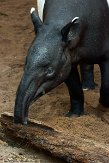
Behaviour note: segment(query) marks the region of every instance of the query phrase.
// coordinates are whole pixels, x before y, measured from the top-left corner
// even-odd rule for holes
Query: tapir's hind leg
[[[101,75],[101,82],[100,97],[99,102],[105,107],[109,107],[109,60],[104,62],[100,64],[98,65],[100,65]]]
[[[83,90],[95,89],[96,85],[96,83],[94,81],[94,65],[82,64],[80,64],[80,70],[81,78],[82,86]]]
[[[76,66],[72,66],[72,68],[71,72],[66,81],[67,82],[65,82],[68,88],[70,96],[71,107],[69,111],[66,116],[71,117],[74,115],[80,116],[81,115],[84,113],[84,96],[82,88],[82,83],[81,85],[79,74]]]

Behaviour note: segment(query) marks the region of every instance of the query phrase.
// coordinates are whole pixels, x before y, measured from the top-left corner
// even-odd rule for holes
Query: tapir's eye
[[[46,70],[45,74],[46,72],[46,77],[50,79],[54,78],[55,76],[55,72],[53,68],[51,67],[50,67]]]

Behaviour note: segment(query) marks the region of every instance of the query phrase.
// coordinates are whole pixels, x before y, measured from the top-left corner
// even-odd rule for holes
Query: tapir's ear
[[[75,48],[79,42],[80,40],[80,32],[81,34],[80,30],[81,32],[80,26],[79,17],[75,17],[73,20],[64,27],[63,28],[61,31],[62,36],[62,40],[67,44],[70,49]]]
[[[43,24],[38,14],[37,12],[36,14],[35,8],[32,7],[30,11],[31,17],[34,27],[35,32],[36,34],[38,30],[42,25]]]

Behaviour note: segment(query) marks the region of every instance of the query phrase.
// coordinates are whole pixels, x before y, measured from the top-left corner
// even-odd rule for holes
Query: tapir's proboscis
[[[14,111],[14,122],[16,123],[27,124],[28,113],[28,109],[30,105],[40,97],[48,92],[60,84],[65,82],[68,88],[70,97],[71,106],[66,116],[73,117],[73,115],[80,116],[84,114],[84,96],[80,79],[78,71],[78,64],[97,64],[100,66],[101,74],[101,82],[100,95],[99,102],[105,107],[109,107],[109,5],[107,0],[45,0],[44,8],[43,13],[43,22],[40,18],[35,8],[31,8],[31,16],[34,27],[35,33],[36,35],[28,51],[25,64],[24,72],[16,94],[15,106]]]

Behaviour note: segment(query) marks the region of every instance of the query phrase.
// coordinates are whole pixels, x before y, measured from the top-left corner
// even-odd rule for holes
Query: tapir
[[[100,66],[101,74],[101,82],[100,95],[99,102],[105,107],[109,107],[109,4],[108,0],[45,0],[43,12],[43,22],[40,18],[35,8],[31,8],[31,17],[34,27],[35,33],[35,37],[32,42],[28,51],[25,63],[24,73],[21,80],[17,90],[14,111],[14,122],[16,123],[27,124],[28,112],[29,106],[40,97],[59,85],[64,82],[68,88],[70,99],[71,106],[66,116],[71,117],[76,116],[80,116],[84,114],[84,96],[78,70],[78,64],[88,64],[90,65],[97,64]]]

